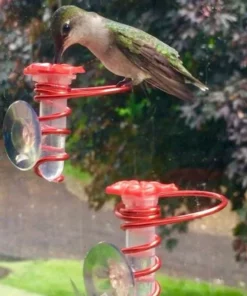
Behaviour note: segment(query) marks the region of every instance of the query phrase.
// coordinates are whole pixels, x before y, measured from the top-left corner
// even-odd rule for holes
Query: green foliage
[[[137,101],[135,93],[131,93],[126,101],[126,103],[124,107],[118,107],[116,108],[116,112],[119,117],[126,117],[127,121],[128,119],[133,122],[137,119],[140,118],[145,110],[145,109],[143,108],[148,107],[151,105],[149,100],[147,99],[149,98],[144,98],[139,102]]]

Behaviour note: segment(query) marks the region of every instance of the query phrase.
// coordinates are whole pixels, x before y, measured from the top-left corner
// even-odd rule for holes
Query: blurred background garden
[[[34,62],[53,62],[54,50],[49,28],[52,13],[61,5],[73,4],[100,14],[114,20],[143,29],[178,50],[186,68],[209,87],[209,93],[196,92],[196,100],[192,103],[186,103],[160,91],[139,86],[129,93],[108,96],[70,100],[69,105],[73,111],[68,120],[68,125],[72,132],[66,142],[66,150],[71,156],[65,167],[66,181],[62,184],[47,183],[32,172],[20,172],[12,166],[6,156],[2,140],[0,146],[0,295],[32,296],[74,296],[70,281],[71,277],[83,292],[81,263],[87,251],[95,244],[103,240],[114,243],[120,247],[124,247],[124,232],[119,229],[120,222],[114,215],[113,210],[116,198],[105,194],[105,187],[117,181],[126,179],[157,180],[166,183],[174,183],[181,188],[213,191],[221,193],[229,198],[229,206],[220,213],[191,223],[163,227],[158,230],[164,240],[158,251],[164,263],[158,277],[162,286],[162,295],[247,295],[247,82],[247,2],[243,0],[114,0],[34,0],[0,0],[0,116],[1,128],[7,108],[16,100],[23,100],[31,104],[38,113],[39,107],[33,100],[34,86],[30,78],[23,75],[23,68]],[[78,76],[73,86],[94,86],[118,83],[120,79],[106,70],[88,50],[76,45],[65,51],[64,62],[74,65],[83,65],[87,72]],[[210,202],[193,199],[165,200],[162,210],[165,217],[177,213],[187,213],[212,206]]]

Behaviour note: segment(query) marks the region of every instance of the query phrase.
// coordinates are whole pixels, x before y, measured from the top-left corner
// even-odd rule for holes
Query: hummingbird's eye
[[[70,29],[70,24],[69,23],[65,23],[62,28],[62,34],[63,36],[67,36],[69,34],[71,27]]]

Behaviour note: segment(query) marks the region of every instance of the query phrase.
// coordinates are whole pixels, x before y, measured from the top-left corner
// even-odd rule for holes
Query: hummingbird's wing
[[[208,89],[205,85],[191,75],[184,67],[177,51],[154,37],[141,30],[125,25],[110,21],[107,25],[113,35],[113,39],[116,45],[126,56],[129,60],[149,74],[150,79],[145,80],[150,84],[166,92],[186,100],[192,99],[193,95],[185,83],[193,84],[204,91]]]

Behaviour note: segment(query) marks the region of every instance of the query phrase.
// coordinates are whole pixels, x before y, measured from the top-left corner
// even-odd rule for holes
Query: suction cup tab
[[[114,245],[102,242],[92,248],[87,255],[84,261],[83,270],[84,281],[86,293],[87,295],[98,296],[128,296],[133,295],[134,280],[134,276],[131,268],[128,263],[126,258],[122,252],[116,247]]]
[[[6,113],[3,124],[3,137],[5,145],[6,152],[8,157],[14,166],[23,171],[31,170],[36,163],[40,157],[41,153],[41,133],[40,124],[37,116],[35,112],[32,108],[27,102],[23,101],[16,101],[9,107]]]

